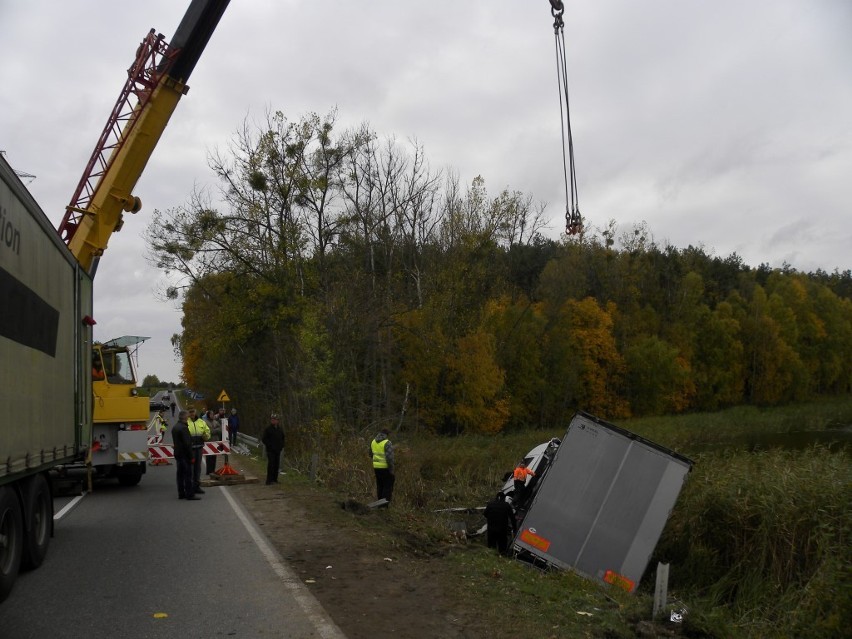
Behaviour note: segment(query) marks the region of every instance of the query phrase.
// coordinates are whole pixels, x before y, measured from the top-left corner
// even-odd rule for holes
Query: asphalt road
[[[128,489],[110,481],[96,484],[94,492],[75,499],[56,499],[55,534],[42,567],[20,575],[9,598],[0,605],[0,635],[3,639],[82,638],[236,637],[337,638],[345,637],[311,594],[279,556],[226,487],[208,487],[201,501],[178,500],[175,482],[175,465],[150,467],[139,485]]]

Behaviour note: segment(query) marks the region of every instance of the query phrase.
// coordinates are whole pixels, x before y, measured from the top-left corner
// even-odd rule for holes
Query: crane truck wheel
[[[34,569],[41,565],[46,555],[53,530],[53,502],[49,484],[42,473],[32,478],[24,493],[24,542],[22,562],[22,569]]]
[[[4,485],[0,490],[0,602],[4,601],[11,591],[18,574],[22,558],[23,540],[23,529],[22,514],[19,501],[13,489]]]
[[[143,473],[143,472],[138,466],[120,470],[117,476],[120,486],[130,487],[135,486],[140,483]]]

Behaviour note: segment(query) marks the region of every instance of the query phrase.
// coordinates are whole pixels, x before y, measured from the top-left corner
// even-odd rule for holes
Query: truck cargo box
[[[91,372],[85,368],[91,358],[81,356],[91,348],[91,328],[82,321],[92,313],[92,283],[63,243],[48,219],[5,160],[0,156],[0,298],[3,302],[0,317],[0,401],[4,411],[0,434],[0,484],[71,460],[81,451],[91,432]]]
[[[590,578],[616,585],[632,592],[640,581],[692,464],[690,460],[672,451],[586,413],[578,412],[573,418],[549,468],[540,480],[514,543],[514,549],[523,557],[559,568],[571,569]]]

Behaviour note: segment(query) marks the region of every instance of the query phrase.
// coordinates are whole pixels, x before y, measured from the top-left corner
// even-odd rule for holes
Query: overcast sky
[[[564,20],[580,207],[589,225],[603,226],[612,218],[624,229],[645,220],[658,244],[702,245],[708,253],[724,257],[735,251],[750,265],[788,263],[802,271],[852,269],[852,4],[845,0],[567,0]],[[139,353],[140,374],[177,382],[180,374],[168,338],[180,330],[180,309],[157,298],[163,278],[145,262],[142,236],[152,211],[182,205],[194,186],[213,185],[207,152],[225,146],[246,117],[262,119],[266,109],[282,110],[290,119],[338,108],[340,129],[366,121],[381,135],[420,141],[433,169],[454,169],[464,184],[481,174],[492,196],[508,186],[546,203],[554,238],[564,229],[564,191],[552,21],[548,0],[232,0],[191,78],[190,85],[136,189],[144,207],[111,240],[95,280],[96,339],[130,334],[152,336]],[[0,146],[13,168],[37,176],[27,185],[52,222],[59,223],[126,77],[138,45],[151,27],[171,38],[190,0],[0,0]]]

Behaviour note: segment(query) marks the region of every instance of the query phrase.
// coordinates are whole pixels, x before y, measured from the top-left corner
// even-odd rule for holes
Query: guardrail
[[[238,431],[237,438],[238,443],[244,442],[251,446],[258,447],[262,445],[258,439],[244,434]]]
[[[238,431],[237,438],[237,444],[243,444],[252,448],[256,449],[262,458],[265,458],[265,448],[258,438],[246,435]]]

